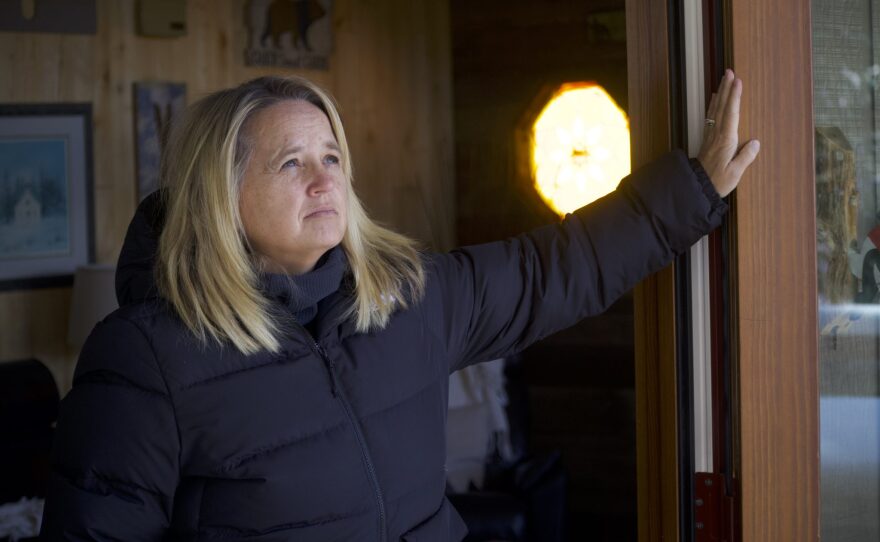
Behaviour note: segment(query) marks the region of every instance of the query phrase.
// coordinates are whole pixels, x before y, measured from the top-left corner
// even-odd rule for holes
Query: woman
[[[604,308],[646,275],[661,268],[718,224],[726,208],[720,196],[731,192],[759,149],[751,143],[738,151],[737,128],[741,83],[728,71],[709,110],[719,124],[710,129],[698,162],[676,151],[626,178],[614,193],[552,225],[506,241],[461,249],[448,254],[420,254],[409,239],[376,225],[366,215],[352,188],[351,160],[342,125],[330,96],[304,79],[261,78],[212,95],[191,106],[171,135],[163,168],[164,191],[142,203],[128,231],[116,274],[120,308],[97,326],[84,347],[59,420],[42,532],[44,539],[197,540],[461,540],[467,528],[445,498],[445,424],[448,374],[469,364],[507,355]]]

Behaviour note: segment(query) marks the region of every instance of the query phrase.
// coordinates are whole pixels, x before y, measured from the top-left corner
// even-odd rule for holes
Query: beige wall
[[[450,42],[448,1],[366,0],[336,0],[334,14],[335,50],[330,59],[330,71],[299,71],[332,91],[340,103],[354,157],[357,189],[373,216],[435,247],[450,248],[454,238]],[[186,83],[189,103],[206,93],[267,73],[295,73],[244,66],[244,0],[188,0],[188,36],[175,39],[142,38],[135,34],[135,0],[98,0],[97,35],[0,33],[0,103],[31,102],[91,102],[93,106],[95,242],[97,262],[114,263],[136,203],[132,84],[137,81],[162,80]],[[64,394],[68,388],[77,352],[66,344],[70,288],[0,292],[0,362],[34,356],[50,366]]]

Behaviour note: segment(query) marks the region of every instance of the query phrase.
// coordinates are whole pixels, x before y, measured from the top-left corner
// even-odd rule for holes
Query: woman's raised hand
[[[753,139],[740,146],[738,132],[740,105],[742,90],[742,81],[734,76],[733,70],[727,69],[718,90],[712,97],[708,109],[702,146],[697,158],[709,176],[716,190],[722,197],[726,196],[736,188],[744,172],[757,156],[760,148],[759,140]]]

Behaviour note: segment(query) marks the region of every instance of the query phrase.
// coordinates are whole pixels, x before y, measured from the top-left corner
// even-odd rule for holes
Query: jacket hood
[[[158,250],[158,240],[164,224],[165,212],[164,201],[160,191],[155,191],[140,203],[127,231],[117,264],[115,280],[116,293],[119,306],[123,306],[158,296],[153,272]]]

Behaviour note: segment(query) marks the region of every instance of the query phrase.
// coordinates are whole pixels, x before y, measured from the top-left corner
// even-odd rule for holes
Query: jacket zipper
[[[334,397],[339,399],[348,418],[353,428],[360,447],[362,458],[367,468],[368,474],[375,493],[379,515],[379,542],[387,542],[384,499],[364,436],[360,425],[355,416],[348,400],[338,382],[335,370],[335,364],[326,352],[303,326],[303,331],[310,339],[314,350],[322,360],[330,375],[331,391]]]

